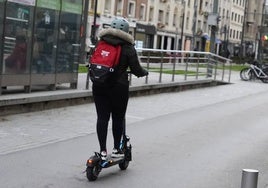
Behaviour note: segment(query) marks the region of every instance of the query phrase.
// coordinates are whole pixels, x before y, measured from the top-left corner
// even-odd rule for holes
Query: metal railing
[[[232,60],[225,58],[209,52],[191,51],[169,50],[163,50],[143,48],[136,48],[141,64],[145,68],[149,71],[149,75],[144,78],[137,78],[130,74],[130,85],[136,85],[155,84],[160,83],[181,82],[203,80],[212,80],[224,82],[230,82],[231,72]],[[88,89],[88,77],[86,87]]]
[[[137,48],[137,52],[141,62],[142,66],[149,70],[150,74],[149,76],[145,78],[145,85],[157,81],[158,83],[169,82],[189,81],[198,80],[205,80],[209,79],[217,81],[230,82],[231,72],[232,60],[208,52],[190,51],[164,50]],[[135,81],[131,77],[131,82]]]

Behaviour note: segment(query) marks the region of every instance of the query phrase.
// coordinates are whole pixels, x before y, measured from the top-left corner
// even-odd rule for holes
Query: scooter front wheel
[[[97,180],[99,174],[101,170],[99,166],[97,165],[95,166],[88,166],[86,169],[86,174],[89,181],[93,181]]]

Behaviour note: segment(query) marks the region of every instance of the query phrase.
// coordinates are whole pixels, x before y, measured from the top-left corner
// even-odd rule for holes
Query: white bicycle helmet
[[[121,30],[128,33],[129,31],[129,24],[127,20],[120,18],[121,19],[117,18],[119,19],[114,19],[111,23],[111,27],[117,29]]]

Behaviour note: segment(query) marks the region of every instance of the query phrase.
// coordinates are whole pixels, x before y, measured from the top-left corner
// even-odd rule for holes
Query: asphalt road
[[[97,138],[94,131],[84,135],[78,135],[33,147],[30,147],[0,155],[0,187],[7,188],[85,188],[92,187],[97,188],[114,187],[143,188],[158,187],[201,188],[234,188],[241,187],[241,181],[242,169],[247,168],[259,170],[259,188],[268,188],[268,159],[267,155],[268,145],[268,118],[267,114],[268,104],[268,85],[253,82],[243,83],[243,87],[239,88],[234,85],[220,86],[212,88],[200,89],[177,93],[163,94],[130,99],[128,113],[128,124],[127,131],[133,146],[133,160],[126,171],[122,171],[116,166],[103,170],[96,182],[88,182],[84,171],[87,158],[98,148]],[[45,118],[49,121],[60,113],[55,109],[48,118],[48,113],[44,113],[43,122]],[[65,124],[72,118],[78,129],[80,121],[74,116],[68,118]],[[23,121],[32,119],[36,122],[33,114],[25,114]],[[85,110],[85,105],[75,107]],[[20,116],[12,116],[13,122]],[[86,108],[91,110],[92,106],[87,104]],[[108,142],[112,143],[110,132]],[[248,92],[253,90],[256,92]]]

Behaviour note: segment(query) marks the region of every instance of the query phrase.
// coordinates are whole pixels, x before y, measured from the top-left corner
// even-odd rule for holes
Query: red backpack
[[[119,62],[121,53],[121,45],[117,45],[115,46],[108,43],[104,41],[99,41],[90,59],[89,73],[91,81],[98,84],[105,84],[110,82],[113,80],[114,76],[115,69]]]

